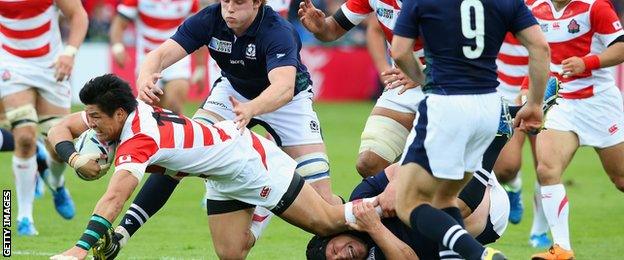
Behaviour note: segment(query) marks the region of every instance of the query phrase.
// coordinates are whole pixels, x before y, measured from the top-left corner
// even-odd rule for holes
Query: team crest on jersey
[[[552,26],[553,28],[553,30],[558,30],[560,29],[560,25],[559,22],[554,22]]]
[[[214,37],[212,37],[208,46],[209,48],[219,52],[228,53],[228,54],[231,53],[232,47],[232,43],[228,41],[220,40]]]
[[[572,19],[568,25],[567,28],[568,28],[568,32],[574,34],[574,33],[578,33],[580,30],[580,26],[576,20],[574,19]]]
[[[256,58],[256,48],[255,44],[249,44],[246,49],[245,55],[246,53],[246,58],[255,60]]]
[[[1,77],[3,81],[7,81],[11,79],[11,74],[9,70],[7,69],[5,69],[2,73]]]

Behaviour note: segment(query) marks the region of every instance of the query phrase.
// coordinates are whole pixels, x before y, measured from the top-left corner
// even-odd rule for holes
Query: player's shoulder
[[[293,38],[296,33],[294,26],[275,11],[271,7],[265,6],[263,17],[258,29],[258,35],[263,39],[274,39],[281,40]]]

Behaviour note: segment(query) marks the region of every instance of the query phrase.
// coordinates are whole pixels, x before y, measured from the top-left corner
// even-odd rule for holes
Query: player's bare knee
[[[249,243],[237,241],[233,243],[215,243],[214,245],[216,253],[219,259],[230,260],[245,259],[247,255],[251,248]]]
[[[22,151],[34,151],[36,148],[36,135],[35,133],[31,133],[28,131],[24,131],[14,135],[15,141],[16,149]]]
[[[360,175],[364,178],[375,175],[389,165],[390,163],[384,159],[377,155],[371,151],[364,151],[359,154],[356,164],[356,169]]]
[[[498,181],[502,183],[506,183],[514,179],[516,176],[519,170],[515,171],[511,169],[507,168],[509,169],[505,169],[497,171],[495,169],[495,174],[497,178]]]
[[[559,183],[560,183],[560,177],[561,172],[559,171],[557,167],[554,167],[547,164],[542,163],[538,163],[538,165],[536,169],[537,173],[537,178],[540,185],[553,185]]]

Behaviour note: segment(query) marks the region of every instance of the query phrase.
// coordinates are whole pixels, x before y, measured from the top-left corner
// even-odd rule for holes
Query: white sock
[[[270,220],[274,215],[271,211],[263,207],[257,206],[254,211],[251,225],[250,230],[253,235],[255,239],[255,241],[257,241],[265,229],[268,225],[270,221]]]
[[[548,230],[548,222],[545,216],[541,198],[541,187],[536,180],[535,185],[533,197],[534,198],[533,209],[533,220],[530,235],[540,235],[546,233]]]
[[[522,188],[522,183],[521,172],[519,171],[516,176],[512,180],[507,183],[507,185],[512,192],[517,192],[521,190]]]
[[[353,213],[353,205],[354,203],[367,202],[372,203],[376,198],[377,197],[374,197],[370,198],[365,198],[360,200],[356,200],[351,202],[347,202],[344,206],[344,213],[345,221],[348,223],[356,223],[356,218],[354,214]],[[382,214],[382,210],[380,206],[375,207],[375,209],[379,216],[383,215]]]
[[[568,218],[569,216],[569,205],[564,185],[562,184],[557,184],[555,185],[541,186],[541,198],[543,207],[543,211],[549,224],[554,243],[567,250],[571,249],[569,234]]]
[[[50,157],[48,157],[47,163],[48,163],[50,171],[51,174],[47,177],[47,182],[56,192],[56,189],[64,185],[64,176],[63,174],[66,167],[66,164],[63,162],[59,162],[55,160]]]
[[[30,157],[25,159],[17,157],[14,154],[12,160],[13,171],[15,178],[16,190],[18,202],[18,221],[25,217],[32,221],[33,219],[33,205],[35,189],[36,185],[37,167],[36,154]]]

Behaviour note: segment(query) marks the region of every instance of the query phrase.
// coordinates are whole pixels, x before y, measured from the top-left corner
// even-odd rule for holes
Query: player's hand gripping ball
[[[75,145],[76,150],[79,154],[79,156],[94,160],[99,165],[100,169],[95,176],[88,176],[80,172],[81,167],[77,167],[76,172],[79,177],[84,180],[90,181],[98,179],[105,175],[108,171],[114,159],[117,146],[117,142],[103,142],[97,139],[96,133],[93,129],[89,129],[81,134],[76,140]]]

